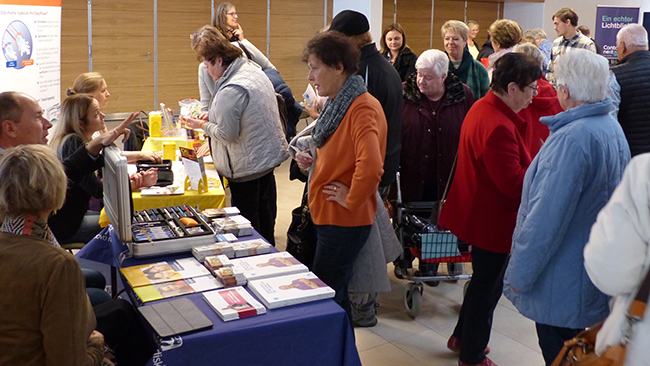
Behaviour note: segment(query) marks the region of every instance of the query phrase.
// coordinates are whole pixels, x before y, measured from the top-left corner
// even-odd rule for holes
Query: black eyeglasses
[[[526,87],[530,88],[534,91],[537,91],[538,90],[538,86],[536,86],[526,85]]]
[[[230,13],[226,13],[226,14],[234,17],[234,16],[238,16],[238,12],[228,12]]]

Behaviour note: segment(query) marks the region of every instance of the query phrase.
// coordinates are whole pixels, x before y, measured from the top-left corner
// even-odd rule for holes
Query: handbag
[[[305,192],[300,206],[292,210],[292,220],[287,232],[287,246],[286,251],[293,255],[297,259],[311,270],[313,264],[316,248],[316,241],[317,241],[315,228],[311,217],[308,205],[308,194]]]
[[[170,185],[174,182],[174,177],[172,169],[172,160],[163,160],[162,163],[155,163],[151,161],[147,160],[140,160],[136,162],[138,172],[145,171],[151,168],[157,168],[158,179],[155,185],[162,187]]]
[[[551,366],[623,366],[625,358],[626,347],[633,325],[643,319],[648,300],[650,293],[650,270],[646,276],[627,312],[628,325],[627,330],[620,344],[611,346],[604,351],[600,356],[595,353],[595,347],[597,335],[605,321],[602,321],[591,327],[581,332],[574,338],[566,341],[563,348],[558,355]]]

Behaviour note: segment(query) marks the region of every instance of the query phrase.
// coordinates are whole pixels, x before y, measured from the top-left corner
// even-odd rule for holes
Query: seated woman
[[[95,211],[89,211],[89,201],[91,197],[101,198],[103,194],[103,186],[101,181],[95,173],[89,173],[79,182],[70,187],[63,208],[50,218],[49,222],[55,235],[65,242],[89,242],[101,229],[99,225],[99,213]],[[62,161],[76,151],[84,144],[89,142],[95,132],[105,130],[104,115],[100,110],[99,102],[89,94],[75,94],[63,100],[60,118],[54,130],[50,144]],[[157,173],[154,168],[144,172],[135,174],[131,178],[132,189],[151,186],[157,182]],[[126,157],[132,161],[144,156],[137,153],[132,153]],[[154,160],[156,156],[149,154],[144,155],[149,156]]]
[[[407,45],[405,32],[399,23],[393,23],[386,27],[383,32],[380,44],[381,44],[381,48],[380,52],[395,68],[398,72],[402,81],[405,82],[409,76],[415,72],[415,64],[417,59],[417,55],[413,53]]]
[[[274,169],[289,157],[287,144],[281,125],[276,97],[271,83],[261,70],[246,59],[241,57],[242,50],[228,42],[216,28],[209,26],[204,26],[192,38],[192,47],[203,62],[217,87],[208,116],[208,120],[188,118],[185,125],[189,128],[202,128],[210,138],[215,168],[220,174],[229,180],[232,205],[238,207],[242,215],[251,221],[252,226],[270,243],[274,244],[274,230],[277,211],[277,196]]]
[[[100,73],[96,72],[81,73],[74,81],[73,87],[67,89],[66,96],[71,96],[75,94],[90,94],[98,101],[100,110],[105,110],[108,104],[108,100],[111,95],[108,90],[106,81]],[[130,154],[130,151],[140,151],[145,137],[144,133],[148,130],[148,124],[140,122],[132,122],[129,127],[131,133],[124,145],[125,155]],[[143,156],[138,159],[142,160],[152,160],[150,154]]]
[[[68,88],[66,93],[68,97],[75,94],[90,94],[98,101],[100,109],[104,109],[107,105],[111,95],[108,90],[106,81],[100,73],[96,72],[81,73],[75,80],[72,88]]]
[[[96,323],[92,308],[85,291],[84,279],[77,262],[72,255],[61,249],[46,222],[50,213],[62,207],[66,194],[67,178],[61,164],[49,147],[37,145],[23,145],[7,150],[0,159],[0,216],[4,222],[0,230],[0,260],[3,264],[0,270],[0,309],[0,364],[7,365],[100,365],[104,357],[104,339],[101,333],[94,331]]]
[[[69,159],[64,162],[65,169],[49,147],[40,145],[23,145],[7,150],[0,159],[0,218],[3,222],[0,231],[0,257],[3,264],[0,274],[0,309],[0,365],[101,365],[105,355],[106,345],[114,351],[114,361],[120,365],[141,366],[149,360],[156,347],[151,336],[140,322],[132,305],[121,299],[107,301],[92,308],[84,289],[84,277],[75,258],[60,247],[55,237],[48,227],[47,219],[51,212],[61,207],[65,198],[68,179],[74,180],[78,177],[75,171],[87,170],[76,165],[83,159]],[[96,156],[100,148],[113,142],[127,127],[123,124],[87,145],[82,154]]]

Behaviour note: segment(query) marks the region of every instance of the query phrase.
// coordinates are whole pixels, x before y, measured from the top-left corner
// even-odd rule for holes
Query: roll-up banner
[[[44,110],[47,118],[54,121],[58,118],[61,96],[60,78],[61,52],[61,0],[0,0],[0,29],[2,54],[0,68],[0,92],[7,91],[17,91],[26,93],[37,99]]]

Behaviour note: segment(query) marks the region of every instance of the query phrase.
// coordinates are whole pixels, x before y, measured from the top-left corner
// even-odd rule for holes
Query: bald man
[[[618,120],[623,130],[631,150],[631,155],[633,156],[650,151],[650,101],[647,97],[647,90],[650,90],[650,53],[648,49],[648,34],[644,27],[638,24],[627,24],[617,34],[616,46],[619,64],[613,67],[612,70],[620,87],[620,104],[618,114]]]

